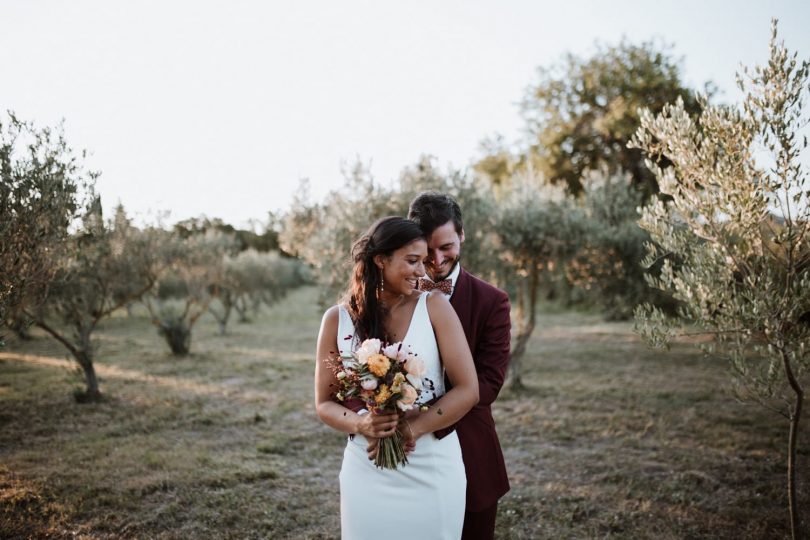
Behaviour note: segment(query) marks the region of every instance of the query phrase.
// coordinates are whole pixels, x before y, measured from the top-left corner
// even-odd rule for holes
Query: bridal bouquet
[[[336,400],[343,401],[353,398],[358,398],[363,401],[367,409],[372,412],[391,411],[406,411],[416,407],[416,402],[423,389],[424,363],[400,343],[386,345],[378,339],[366,339],[354,353],[341,356],[340,360],[332,363],[338,383],[338,390],[335,394]],[[402,435],[398,430],[393,436],[380,439],[375,463],[378,468],[396,469],[400,464],[407,464],[408,460],[404,448]]]

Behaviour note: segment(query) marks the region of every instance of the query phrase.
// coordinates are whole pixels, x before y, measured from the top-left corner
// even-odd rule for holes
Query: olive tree
[[[306,282],[302,262],[296,259],[281,256],[277,251],[267,252],[260,252],[253,249],[248,249],[235,255],[226,256],[224,263],[224,273],[222,283],[213,284],[210,289],[213,299],[208,308],[219,324],[220,334],[224,335],[232,312],[236,310],[239,316],[239,322],[249,322],[248,311],[257,311],[262,304],[270,306],[285,296],[290,291]]]
[[[81,368],[85,378],[86,390],[82,395],[77,394],[77,398],[91,401],[98,400],[101,395],[94,365],[96,349],[92,336],[99,323],[117,309],[139,298],[152,287],[155,281],[156,264],[151,237],[147,232],[136,232],[118,222],[105,223],[102,215],[100,198],[93,197],[83,217],[81,227],[62,243],[54,277],[49,286],[44,303],[25,307],[25,315],[68,349]]]
[[[490,180],[497,195],[507,196],[517,172],[534,170],[548,183],[564,187],[581,204],[592,228],[578,256],[566,266],[566,280],[559,280],[551,293],[562,296],[566,302],[596,304],[611,319],[629,318],[637,302],[646,301],[671,309],[671,300],[646,285],[642,274],[658,269],[642,270],[641,266],[648,234],[637,226],[637,208],[658,191],[655,175],[645,163],[645,157],[640,149],[626,146],[640,122],[639,108],[647,108],[656,113],[680,96],[688,113],[696,114],[702,109],[694,91],[684,83],[679,62],[668,45],[655,41],[632,43],[625,40],[615,44],[597,44],[592,54],[581,56],[568,53],[554,63],[539,67],[521,102],[521,113],[525,123],[527,138],[508,145],[501,136],[482,142],[482,155],[473,167],[481,176]],[[666,156],[656,156],[655,165],[668,166]]]
[[[263,304],[269,307],[285,297],[292,290],[312,281],[308,265],[298,259],[284,256],[274,251],[267,253],[256,253],[252,264],[254,268],[261,267],[261,271],[254,271],[254,276],[247,279],[251,285],[251,300],[255,310]]]
[[[638,225],[644,194],[632,186],[627,174],[610,174],[606,171],[592,173],[588,181],[588,189],[577,200],[584,214],[586,231],[580,251],[566,266],[567,283],[574,287],[573,292],[601,309],[609,320],[625,320],[631,318],[636,306],[646,301],[670,312],[674,310],[674,303],[670,296],[649,285],[644,277],[648,274],[655,276],[660,270],[660,263],[648,268],[642,264],[646,254],[645,244],[651,241],[649,233]]]
[[[84,173],[79,159],[68,146],[61,126],[55,130],[48,128],[37,129],[32,123],[20,120],[10,111],[0,123],[0,270],[0,327],[10,322],[20,333],[25,331],[23,307],[35,308],[41,303],[57,270],[59,249],[68,237],[68,227],[78,217],[81,210],[82,187],[93,181],[95,173]]]
[[[165,268],[160,272],[154,292],[144,297],[144,302],[159,333],[166,341],[175,356],[185,356],[190,352],[192,329],[200,317],[208,311],[208,307],[214,297],[212,293],[224,283],[224,256],[235,249],[234,239],[213,229],[201,234],[196,234],[185,239],[174,233],[164,232],[159,245],[159,255]]]
[[[638,328],[655,344],[664,345],[674,336],[681,321],[686,320],[714,338],[707,352],[730,358],[740,397],[753,399],[783,414],[790,425],[787,450],[787,489],[793,539],[803,538],[796,492],[796,461],[798,436],[810,362],[810,185],[800,156],[808,143],[800,132],[807,124],[805,102],[808,92],[808,61],[800,61],[777,40],[777,28],[774,20],[768,64],[738,75],[738,85],[745,95],[741,106],[708,106],[694,121],[680,99],[656,116],[646,110],[631,145],[654,157],[663,155],[673,164],[668,170],[652,166],[665,199],[660,199],[645,208],[640,222],[657,244],[650,244],[649,262],[664,259],[662,271],[654,285],[673,294],[681,303],[680,318],[674,319],[648,304],[637,309]],[[669,259],[678,257],[677,266]]]
[[[550,182],[565,186],[570,193],[577,195],[587,188],[588,172],[605,167],[612,173],[627,173],[635,187],[648,194],[657,192],[655,177],[647,165],[640,149],[627,147],[628,142],[639,125],[639,108],[646,108],[658,113],[665,104],[681,98],[687,111],[697,113],[700,109],[695,92],[684,85],[681,77],[679,64],[667,47],[655,42],[631,43],[623,41],[616,45],[598,45],[595,53],[587,58],[567,54],[556,64],[539,68],[537,80],[528,89],[522,103],[522,113],[532,138],[529,148],[519,159],[525,163],[529,163]],[[495,159],[487,168],[497,171],[502,167],[502,159]]]
[[[398,212],[392,206],[391,191],[377,184],[363,164],[357,163],[348,171],[344,172],[345,180],[342,189],[330,192],[322,203],[316,204],[300,199],[296,201],[286,217],[280,240],[282,248],[308,262],[313,268],[320,290],[320,302],[324,304],[333,303],[346,286],[351,266],[350,249],[352,243],[377,219]]]
[[[578,252],[586,226],[583,212],[561,190],[544,184],[541,179],[530,172],[513,179],[511,193],[501,202],[495,225],[497,244],[495,248],[500,254],[502,265],[498,273],[499,283],[509,289],[514,309],[513,321],[516,332],[510,358],[510,385],[514,388],[522,388],[522,358],[536,325],[537,307],[541,291],[568,261]]]
[[[220,335],[224,336],[227,332],[227,326],[234,308],[237,298],[233,284],[229,281],[227,261],[226,262],[225,274],[223,277],[222,283],[210,285],[209,292],[212,297],[211,301],[208,305],[208,310],[218,323]]]

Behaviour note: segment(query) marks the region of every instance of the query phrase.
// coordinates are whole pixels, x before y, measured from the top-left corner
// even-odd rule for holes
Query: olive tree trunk
[[[788,354],[783,350],[781,355],[785,372],[790,386],[796,396],[796,402],[790,417],[790,427],[788,447],[788,497],[792,536],[793,540],[797,540],[802,537],[799,510],[797,506],[795,471],[797,448],[797,442],[803,403],[804,393],[803,389],[795,376]]]
[[[91,340],[92,326],[89,328],[82,328],[78,333],[78,338],[75,344],[70,341],[60,332],[41,319],[36,319],[35,324],[44,330],[67,348],[71,353],[81,368],[84,375],[86,388],[84,394],[80,396],[77,395],[77,400],[83,402],[95,402],[100,400],[102,396],[99,389],[99,383],[94,366],[93,357],[93,349]]]
[[[528,342],[536,326],[536,307],[539,284],[539,269],[534,264],[529,277],[528,290],[520,292],[520,317],[523,323],[516,337],[516,343],[510,355],[509,365],[510,375],[510,387],[514,390],[520,390],[525,388],[522,379],[522,359],[526,351]]]

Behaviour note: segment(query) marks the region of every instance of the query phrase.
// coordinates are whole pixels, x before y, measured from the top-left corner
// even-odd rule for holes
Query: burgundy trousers
[[[495,523],[497,512],[497,502],[491,507],[479,512],[465,512],[462,536],[462,540],[494,540]]]

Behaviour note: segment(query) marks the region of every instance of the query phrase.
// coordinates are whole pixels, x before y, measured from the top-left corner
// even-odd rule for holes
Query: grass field
[[[339,499],[337,479],[345,439],[317,421],[312,404],[313,350],[320,318],[314,288],[296,290],[281,304],[263,313],[252,324],[232,324],[227,336],[218,336],[214,320],[203,318],[194,329],[191,357],[175,360],[146,318],[120,316],[107,321],[98,333],[97,367],[105,402],[77,405],[71,394],[82,382],[60,345],[40,335],[30,343],[10,340],[0,357],[0,538],[339,538]],[[497,538],[788,538],[785,484],[787,421],[757,406],[737,403],[730,395],[727,368],[683,344],[667,354],[647,349],[632,332],[631,323],[606,323],[594,314],[555,312],[542,315],[525,362],[526,392],[503,392],[494,409],[513,489],[499,505]],[[810,530],[810,424],[805,416],[800,444],[799,497]],[[416,538],[431,525],[414,520]]]

